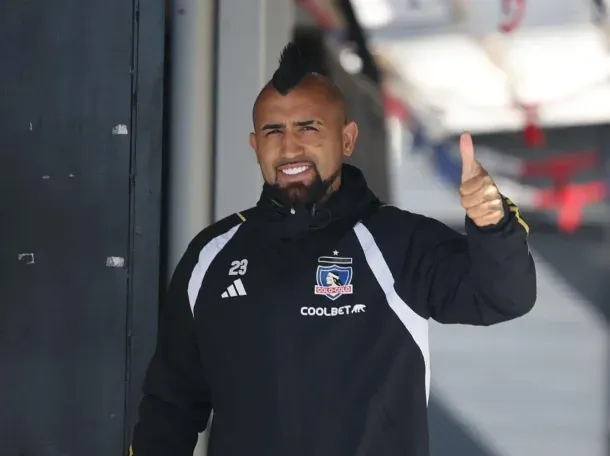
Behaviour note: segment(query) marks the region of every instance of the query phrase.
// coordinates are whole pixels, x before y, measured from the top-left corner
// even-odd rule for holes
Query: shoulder
[[[256,208],[252,208],[242,211],[236,212],[212,224],[205,228],[196,235],[190,243],[186,251],[199,251],[212,242],[223,246],[231,240],[237,232],[241,226],[245,223]]]
[[[385,204],[380,207],[380,213],[385,220],[392,221],[399,224],[401,229],[408,228],[415,230],[442,229],[440,230],[451,229],[446,224],[434,218],[425,215],[412,212],[397,207],[390,204]]]
[[[232,240],[239,229],[247,220],[247,217],[250,211],[246,210],[232,214],[206,227],[197,234],[188,245],[176,267],[172,276],[170,287],[185,283],[190,283],[193,277],[201,277],[216,257],[227,245]]]
[[[410,231],[418,229],[423,225],[431,223],[441,223],[423,215],[405,210],[391,204],[382,203],[377,210],[374,216],[365,221],[367,228],[376,230],[380,229],[384,232],[388,234],[395,232],[404,234],[405,230]]]
[[[449,240],[462,238],[461,234],[438,220],[424,215],[408,211],[392,205],[386,204],[381,206],[373,216],[363,222],[364,227],[369,231],[373,239],[387,256],[407,252],[414,254],[426,251],[438,244]]]

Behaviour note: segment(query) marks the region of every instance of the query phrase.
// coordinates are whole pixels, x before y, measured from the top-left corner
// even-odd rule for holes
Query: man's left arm
[[[537,294],[536,269],[527,244],[528,229],[517,208],[504,198],[505,217],[497,224],[483,228],[478,226],[468,216],[466,220],[466,236],[460,234],[436,220],[425,218],[416,227],[412,240],[414,247],[420,254],[409,274],[416,281],[411,284],[412,298],[425,307],[427,315],[441,323],[457,323],[475,325],[490,325],[520,317],[530,311],[534,305]]]
[[[410,271],[407,275],[414,279],[410,287],[411,295],[420,308],[424,307],[429,316],[442,323],[457,323],[477,325],[489,325],[519,317],[530,311],[536,300],[537,290],[535,266],[528,245],[529,228],[515,205],[509,200],[501,195],[490,176],[474,158],[474,151],[470,135],[463,135],[460,144],[463,165],[460,192],[461,203],[466,212],[466,237],[435,220],[424,217],[414,228],[411,240],[412,256]]]

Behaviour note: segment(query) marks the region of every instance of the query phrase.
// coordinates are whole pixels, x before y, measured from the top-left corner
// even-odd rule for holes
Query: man
[[[500,194],[493,181],[476,160],[470,135],[462,135],[460,144],[463,167],[460,197],[466,212],[466,237],[437,221],[382,204],[368,188],[360,170],[341,162],[353,152],[358,133],[357,124],[347,121],[342,95],[332,82],[308,66],[296,44],[285,48],[277,72],[260,94],[254,106],[254,133],[249,137],[266,183],[255,208],[231,216],[203,230],[191,243],[172,277],[168,298],[161,308],[157,349],[147,374],[139,422],[134,431],[133,451],[136,456],[189,456],[214,409],[208,456],[424,456],[428,454],[427,406],[430,382],[427,326],[429,317],[443,323],[491,325],[527,314],[536,301],[536,274],[527,243],[528,229],[515,206]]]

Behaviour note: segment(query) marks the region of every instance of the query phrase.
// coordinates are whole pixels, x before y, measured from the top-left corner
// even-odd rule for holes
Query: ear
[[[343,154],[347,157],[351,156],[354,150],[356,142],[358,135],[358,127],[355,122],[351,121],[344,126],[343,131],[343,135],[342,139],[343,143]]]
[[[249,144],[252,149],[256,152],[257,152],[257,141],[256,134],[252,132],[249,136]]]
[[[249,144],[255,153],[257,157],[257,163],[259,163],[258,157],[257,142],[256,134],[252,132],[251,132],[249,136]]]

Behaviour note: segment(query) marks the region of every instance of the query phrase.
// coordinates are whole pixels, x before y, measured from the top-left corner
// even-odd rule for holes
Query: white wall
[[[232,213],[253,206],[257,201],[263,181],[254,153],[248,145],[248,136],[252,129],[252,107],[255,99],[262,87],[271,77],[276,67],[282,48],[290,41],[294,23],[294,6],[292,0],[221,0],[220,5],[218,43],[217,107],[215,173],[214,219],[218,220]]]
[[[276,67],[282,48],[291,40],[294,23],[294,6],[292,0],[223,0],[219,2],[219,28],[217,34],[218,65],[215,84],[216,112],[213,180],[209,181],[207,172],[202,172],[209,191],[214,186],[212,222],[218,220],[234,212],[243,210],[256,204],[263,181],[254,153],[248,145],[248,136],[252,129],[252,108],[256,97],[264,85],[271,77]],[[195,456],[205,456],[207,452],[207,431],[201,437],[195,452]],[[207,157],[213,146],[203,140],[197,153]],[[202,17],[202,28],[208,26]],[[211,0],[198,0],[211,3]]]
[[[172,50],[171,90],[172,96],[170,110],[170,172],[169,179],[168,274],[172,273],[188,244],[199,231],[210,223],[212,199],[210,181],[212,174],[212,124],[213,112],[212,95],[213,68],[211,64],[214,49],[212,20],[213,16],[213,0],[175,0],[172,4],[171,16],[172,24]]]
[[[275,69],[281,50],[291,38],[294,21],[294,6],[291,0],[225,0],[218,2],[220,26],[214,43],[215,0],[176,0],[172,5],[172,93],[170,138],[171,158],[169,182],[169,270],[170,275],[194,235],[210,223],[234,212],[245,209],[255,204],[263,181],[255,157],[248,144],[248,136],[252,128],[251,112],[254,100]],[[215,75],[213,63],[214,52],[218,52],[218,67]],[[213,121],[216,114],[215,133]]]

